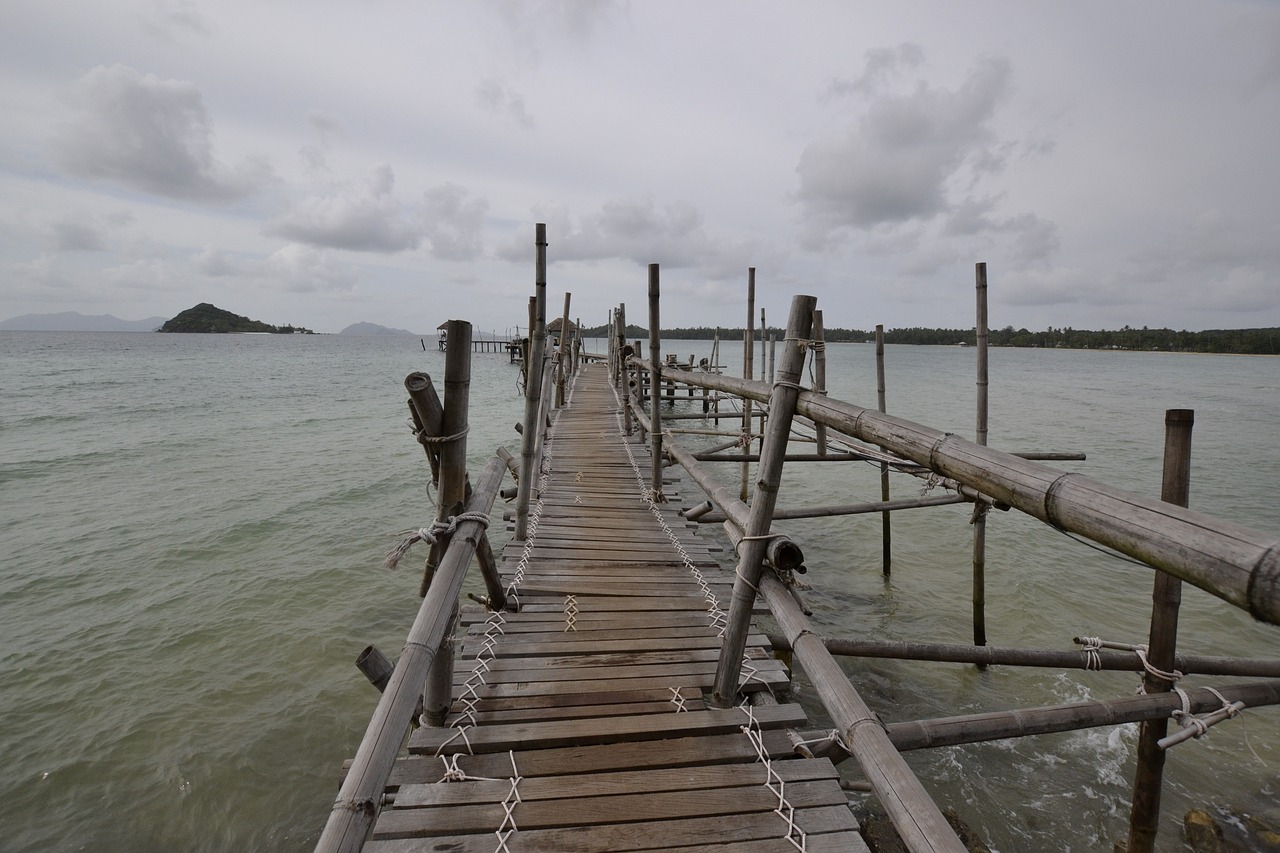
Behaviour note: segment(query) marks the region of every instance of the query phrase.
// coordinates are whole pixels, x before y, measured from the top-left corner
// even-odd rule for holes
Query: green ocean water
[[[394,573],[379,566],[396,533],[430,520],[426,463],[406,424],[404,374],[423,369],[442,383],[442,355],[413,338],[46,333],[0,332],[0,757],[0,850],[310,850],[336,793],[339,764],[354,753],[377,697],[351,663],[370,641],[395,657],[418,605],[416,558]],[[1089,461],[1061,465],[1136,492],[1158,496],[1165,408],[1195,408],[1191,506],[1264,530],[1280,532],[1280,359],[1052,350],[991,351],[991,445],[1009,450],[1085,450]],[[954,806],[1000,850],[1096,850],[1124,837],[1136,730],[1123,727],[911,754],[910,761],[942,804]],[[881,576],[878,516],[779,523],[806,549],[815,619],[830,635],[961,642],[969,640],[969,508],[959,505],[895,516],[893,575]],[[1078,634],[1142,642],[1149,610],[1150,571],[1098,553],[1016,513],[993,513],[988,526],[987,632],[990,644],[1067,649]],[[846,667],[869,702],[889,721],[1132,694],[1137,676],[866,661]],[[1280,792],[1280,715],[1260,708],[1175,751],[1169,762],[1161,849],[1180,850],[1180,814],[1192,805],[1264,809]],[[973,431],[974,351],[939,347],[888,348],[889,411],[966,436]],[[1280,657],[1280,634],[1196,589],[1185,592],[1180,648],[1189,653]],[[500,443],[516,450],[522,405],[506,355],[474,356],[469,454],[473,473]],[[780,506],[875,499],[879,493],[878,467],[845,464],[788,469]],[[875,406],[874,352],[866,345],[828,347],[831,395]],[[707,342],[675,342],[678,354],[708,354]],[[895,480],[895,496],[916,494],[921,483]],[[800,698],[820,715],[801,677]],[[507,535],[494,524],[496,548]]]

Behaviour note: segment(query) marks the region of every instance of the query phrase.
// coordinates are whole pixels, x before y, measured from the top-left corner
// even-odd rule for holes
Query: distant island
[[[165,321],[165,317],[152,317],[135,321],[123,320],[110,314],[98,315],[87,315],[72,311],[43,314],[27,314],[0,321],[0,330],[23,331],[119,332],[155,332]]]
[[[1045,331],[1034,332],[1009,326],[988,331],[988,345],[994,347],[1006,347],[1154,351],[1252,355],[1280,355],[1280,327],[1192,331],[1144,327],[1137,329],[1126,325],[1120,329],[1095,331],[1051,327]],[[976,329],[949,329],[908,327],[884,330],[884,340],[886,344],[972,346],[976,344]],[[679,340],[711,340],[718,334],[722,341],[742,341],[744,328],[692,327],[664,329],[661,333],[664,338]],[[875,332],[856,329],[828,328],[823,331],[826,343],[851,342],[856,343],[871,342]],[[629,323],[625,332],[626,338],[647,340],[648,330]],[[582,337],[601,338],[606,336],[606,326],[582,329]],[[779,341],[785,336],[783,328],[769,327],[763,335],[774,334]],[[756,329],[757,341],[762,332]]]
[[[342,329],[338,334],[343,335],[376,335],[380,336],[407,335],[418,336],[416,333],[401,329],[391,328],[368,322],[358,322],[350,325]]]
[[[200,303],[165,322],[157,331],[161,332],[184,333],[260,333],[283,334],[314,334],[311,330],[290,325],[276,326],[235,314],[207,303]]]

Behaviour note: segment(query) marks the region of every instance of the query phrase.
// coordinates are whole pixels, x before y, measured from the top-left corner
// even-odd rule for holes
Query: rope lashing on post
[[[1170,716],[1182,727],[1178,732],[1156,741],[1159,748],[1163,750],[1190,739],[1198,739],[1204,736],[1209,728],[1225,720],[1239,716],[1247,706],[1242,701],[1230,702],[1218,691],[1210,687],[1203,688],[1218,698],[1222,707],[1201,717],[1194,716],[1191,712],[1190,696],[1182,688],[1174,687],[1174,691],[1179,695],[1182,706],[1181,710],[1174,710]]]
[[[792,846],[802,853],[807,852],[807,834],[795,821],[795,808],[785,798],[785,782],[775,770],[763,741],[763,733],[754,715],[754,709],[745,701],[737,707],[747,715],[748,722],[739,728],[747,737],[756,754],[758,762],[765,767],[765,787],[778,797],[778,804],[774,811],[787,824],[786,831],[783,836]]]
[[[454,533],[459,522],[474,521],[487,528],[489,521],[489,514],[477,512],[465,512],[459,515],[435,522],[429,527],[424,527],[412,532],[399,544],[388,553],[383,562],[383,566],[388,569],[394,569],[407,554],[414,544],[425,541],[430,545],[434,544],[443,536],[450,536]]]
[[[687,552],[675,532],[663,517],[661,509],[653,499],[630,443],[626,439],[622,418],[622,401],[617,390],[611,386],[615,399],[616,407],[614,412],[617,434],[621,437],[623,446],[637,481],[641,497],[658,525],[663,531],[676,551],[683,565],[696,581],[707,605],[707,611],[710,627],[717,629],[718,636],[723,637],[728,625],[728,614],[722,609],[706,578]]]
[[[1177,670],[1166,672],[1154,666],[1149,660],[1149,646],[1145,644],[1135,644],[1107,641],[1097,637],[1082,636],[1073,638],[1074,642],[1080,644],[1085,658],[1083,668],[1087,670],[1101,670],[1100,649],[1108,649],[1133,652],[1146,672],[1155,678],[1174,684],[1184,677],[1184,673]],[[1138,693],[1144,692],[1140,683]]]

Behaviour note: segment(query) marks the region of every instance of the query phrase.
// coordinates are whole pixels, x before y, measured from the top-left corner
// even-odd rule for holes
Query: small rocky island
[[[283,334],[315,334],[311,330],[290,325],[276,326],[235,314],[208,303],[200,303],[165,322],[157,331],[162,332],[191,333],[260,333]]]

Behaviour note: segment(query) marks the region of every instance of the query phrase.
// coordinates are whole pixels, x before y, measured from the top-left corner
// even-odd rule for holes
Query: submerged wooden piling
[[[1159,819],[1165,753],[1159,742],[1168,732],[1167,718],[1143,721],[1139,733],[1137,763],[1127,845],[1127,853],[1148,853],[1154,851]],[[1173,688],[1178,622],[1181,597],[1181,580],[1162,572],[1156,572],[1153,585],[1148,658],[1154,671],[1171,674],[1159,677],[1149,669],[1144,676],[1143,687],[1146,694],[1167,693]],[[1174,409],[1165,412],[1166,433],[1164,453],[1161,500],[1178,506],[1188,507],[1189,491],[1191,438],[1194,416],[1192,410]]]
[[[792,302],[777,384],[773,386],[769,403],[770,417],[757,477],[731,601],[726,632],[721,650],[712,700],[718,707],[727,707],[734,703],[750,616],[761,574],[773,509],[776,504],[783,463],[793,418],[800,380],[805,361],[805,343],[809,337],[816,298],[809,296],[795,296]]]
[[[540,431],[542,374],[546,332],[545,314],[546,296],[546,225],[538,222],[536,230],[535,308],[531,334],[532,343],[529,369],[525,385],[524,428],[521,437],[521,474],[519,478],[515,538],[522,539],[527,537],[529,508],[534,486],[536,461],[535,456],[537,438]]]
[[[875,340],[878,412],[886,413],[885,353],[884,348],[884,326],[878,323],[875,330]],[[882,573],[887,577],[891,572],[891,513],[885,510],[881,517],[882,541]],[[888,462],[880,462],[881,501],[888,502],[891,498],[889,467]]]
[[[981,446],[987,445],[988,426],[987,279],[985,263],[977,263],[976,268],[976,314],[977,384],[976,443]],[[984,504],[976,504],[972,522],[973,531],[972,554],[972,597],[974,646],[986,646],[985,604],[985,541],[987,510]]]

